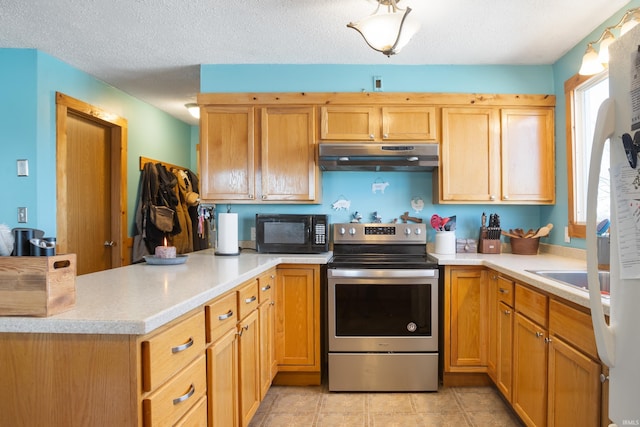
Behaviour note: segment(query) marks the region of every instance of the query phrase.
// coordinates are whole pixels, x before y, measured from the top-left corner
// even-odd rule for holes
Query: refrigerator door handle
[[[615,129],[615,114],[614,101],[609,97],[600,106],[597,117],[591,154],[588,179],[586,236],[588,281],[589,295],[592,319],[598,352],[601,360],[609,367],[614,367],[615,357],[614,332],[606,323],[602,303],[598,273],[596,220],[599,177],[605,141],[613,136]]]

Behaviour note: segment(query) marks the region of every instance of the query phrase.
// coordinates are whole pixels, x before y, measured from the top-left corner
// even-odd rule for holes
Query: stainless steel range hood
[[[326,171],[431,171],[438,166],[438,153],[439,147],[438,143],[420,142],[414,142],[387,144],[364,143],[320,143],[319,148],[319,163],[321,170]]]

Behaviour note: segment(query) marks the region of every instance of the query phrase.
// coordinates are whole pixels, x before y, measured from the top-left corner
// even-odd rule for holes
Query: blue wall
[[[405,66],[383,65],[379,66],[353,65],[201,65],[201,92],[356,92],[372,90],[373,76],[382,76],[384,91],[390,92],[554,94],[553,66]],[[499,213],[503,228],[538,228],[541,224],[541,208],[537,206],[464,205],[432,205],[432,173],[374,172],[324,172],[322,176],[323,197],[321,205],[309,206],[267,205],[232,205],[231,210],[240,214],[240,240],[249,240],[255,212],[309,212],[331,214],[331,222],[348,222],[353,211],[361,212],[364,220],[370,220],[372,212],[377,211],[384,223],[398,217],[406,211],[427,221],[435,213],[441,216],[457,215],[457,237],[477,238],[482,213]],[[342,197],[351,201],[351,212],[333,210],[331,205]],[[379,181],[390,182],[384,194],[371,192],[371,184]],[[411,207],[412,198],[422,198],[425,208],[417,214]],[[434,232],[430,230],[429,240],[433,242]],[[226,211],[226,206],[218,210]]]
[[[555,131],[556,135],[556,198],[557,202],[555,206],[542,208],[542,223],[550,222],[557,225],[562,225],[562,229],[552,233],[550,243],[557,244],[563,244],[563,235],[560,231],[568,224],[568,190],[567,163],[565,105],[564,84],[566,80],[578,73],[588,42],[597,40],[606,27],[617,24],[627,10],[640,6],[640,0],[632,0],[621,10],[603,23],[553,65],[554,92],[556,96]],[[572,238],[569,246],[586,248],[586,240]]]
[[[12,227],[30,227],[42,229],[48,235],[55,235],[56,227],[56,157],[55,92],[60,92],[127,119],[128,123],[128,225],[132,227],[139,177],[138,163],[140,155],[196,169],[191,154],[194,135],[193,127],[47,54],[32,49],[0,49],[0,92],[2,96],[0,107],[0,180],[3,184],[0,194],[0,222]],[[29,159],[29,177],[16,177],[16,159]],[[17,224],[17,206],[27,206],[29,214],[28,224]]]
[[[634,1],[596,29],[555,64],[546,66],[454,66],[336,65],[201,65],[201,92],[356,92],[372,90],[372,76],[382,76],[385,92],[426,92],[556,94],[556,206],[432,205],[432,173],[411,173],[327,172],[323,174],[323,202],[319,205],[233,205],[231,210],[241,213],[241,239],[247,241],[255,212],[309,212],[330,214],[333,222],[348,221],[351,212],[333,210],[330,205],[342,197],[351,201],[351,211],[358,210],[367,220],[375,210],[387,221],[408,211],[427,220],[434,212],[442,216],[458,215],[458,237],[476,237],[481,212],[501,214],[504,228],[534,228],[551,221],[556,225],[547,242],[563,245],[563,229],[567,222],[567,196],[564,81],[576,73],[588,41],[596,39],[605,27],[616,23],[627,9],[640,6],[640,0]],[[3,184],[0,194],[0,222],[12,227],[23,226],[39,228],[50,234],[55,233],[55,92],[59,91],[127,119],[129,127],[128,154],[128,197],[129,225],[131,227],[139,176],[138,157],[145,156],[197,169],[196,147],[199,128],[187,124],[42,52],[29,49],[0,49],[0,180]],[[30,177],[16,177],[16,159],[29,159]],[[29,210],[29,223],[17,224],[17,206],[26,206]],[[371,184],[382,180],[390,183],[384,194],[371,192]],[[420,197],[426,205],[420,213],[413,212],[410,201]],[[569,246],[584,247],[584,240],[573,239]]]

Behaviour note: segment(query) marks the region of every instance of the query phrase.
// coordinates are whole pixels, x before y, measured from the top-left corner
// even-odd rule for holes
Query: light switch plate
[[[20,176],[28,176],[29,172],[28,171],[28,160],[24,159],[18,159],[17,162],[17,175]]]
[[[27,223],[27,208],[25,207],[18,207],[18,223]]]

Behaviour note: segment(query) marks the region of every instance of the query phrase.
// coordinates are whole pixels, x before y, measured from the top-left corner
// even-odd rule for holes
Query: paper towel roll
[[[226,255],[236,255],[239,253],[238,236],[238,213],[220,213],[218,216],[218,226],[217,233],[218,239],[217,254]]]

